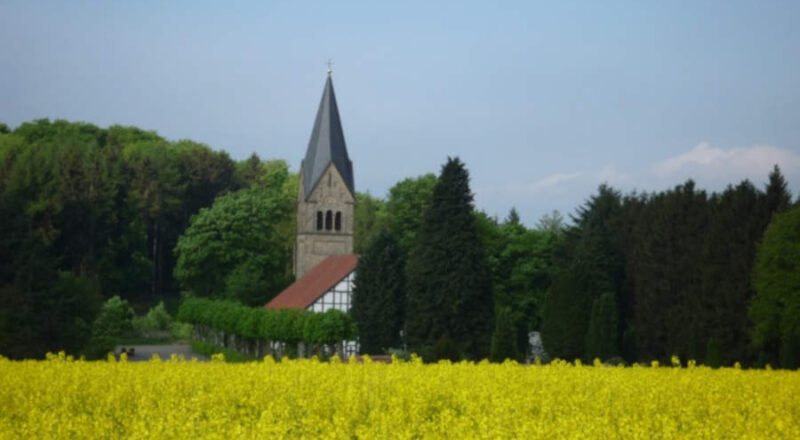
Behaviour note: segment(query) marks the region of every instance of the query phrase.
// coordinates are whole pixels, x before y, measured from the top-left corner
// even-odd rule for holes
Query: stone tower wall
[[[300,176],[298,199],[297,224],[297,240],[295,246],[294,272],[297,279],[330,255],[349,254],[353,252],[354,196],[350,192],[336,167],[331,164],[321,177],[307,200],[303,200],[302,176]],[[327,211],[331,211],[335,221],[335,212],[341,212],[341,230],[335,230],[335,223],[330,231],[325,228],[325,216]],[[322,230],[317,230],[317,212],[322,212],[323,216]]]

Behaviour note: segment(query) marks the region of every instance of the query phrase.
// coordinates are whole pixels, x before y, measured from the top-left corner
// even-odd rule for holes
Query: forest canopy
[[[356,193],[354,252],[365,255],[356,320],[376,337],[364,346],[374,351],[407,344],[427,350],[428,357],[480,357],[530,359],[529,333],[539,331],[549,356],[591,361],[595,357],[630,362],[669,359],[672,355],[714,363],[798,367],[800,355],[796,278],[799,218],[783,176],[776,165],[762,189],[748,181],[731,184],[718,194],[700,189],[691,180],[661,192],[625,194],[604,184],[565,220],[559,212],[546,215],[532,228],[522,224],[514,208],[505,219],[492,218],[472,206],[467,166],[455,157],[444,168],[454,172],[407,177],[393,186],[384,197]],[[0,123],[0,315],[0,354],[14,358],[41,357],[48,351],[82,352],[89,342],[104,300],[117,296],[134,304],[172,300],[173,308],[185,296],[237,301],[254,307],[263,304],[292,282],[291,256],[296,226],[294,207],[298,179],[284,160],[263,160],[256,154],[237,162],[226,153],[189,140],[170,141],[151,131],[117,125],[105,128],[86,123],[42,119],[11,128]],[[445,273],[456,253],[462,256],[465,274]],[[445,320],[444,332],[427,331],[425,326]],[[448,307],[446,314],[427,303],[431,297]],[[385,315],[386,303],[403,319],[390,319]],[[442,212],[450,213],[452,222],[441,222]],[[458,284],[472,276],[475,283]]]

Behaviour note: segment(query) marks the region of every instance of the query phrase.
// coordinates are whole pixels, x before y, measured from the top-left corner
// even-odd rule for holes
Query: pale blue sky
[[[693,176],[702,187],[715,190],[748,177],[761,187],[773,163],[780,163],[795,195],[800,189],[800,2],[640,2],[364,2],[40,1],[0,1],[0,120],[11,125],[42,117],[87,121],[98,125],[125,124],[155,130],[169,139],[189,138],[226,151],[239,160],[254,151],[264,158],[284,158],[297,170],[304,154],[325,78],[325,60],[334,60],[334,83],[350,155],[354,163],[357,190],[383,196],[391,185],[406,177],[437,171],[448,155],[459,155],[470,169],[477,207],[502,218],[515,205],[528,225],[553,208],[570,213],[604,181],[625,190],[665,189]]]

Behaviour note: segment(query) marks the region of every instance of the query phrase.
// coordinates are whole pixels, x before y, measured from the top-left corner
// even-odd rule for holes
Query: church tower
[[[297,235],[293,268],[297,280],[327,257],[332,255],[351,254],[353,250],[353,236],[355,192],[352,165],[347,152],[329,69],[327,78],[305,157],[302,162],[299,177],[299,184],[297,212]]]

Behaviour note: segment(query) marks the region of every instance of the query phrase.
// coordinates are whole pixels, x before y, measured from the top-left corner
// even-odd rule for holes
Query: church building
[[[348,155],[331,78],[331,70],[328,75],[306,153],[301,165],[299,177],[297,211],[297,232],[293,260],[293,270],[297,280],[266,305],[266,309],[294,308],[320,312],[334,308],[345,312],[350,309],[354,271],[359,257],[353,254],[353,240],[355,189],[352,163]]]

